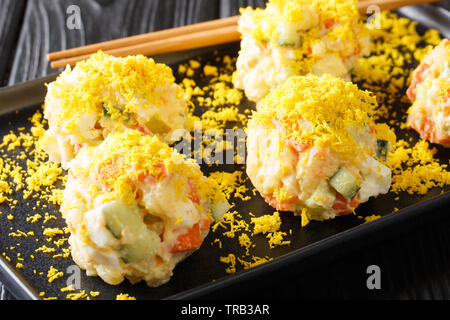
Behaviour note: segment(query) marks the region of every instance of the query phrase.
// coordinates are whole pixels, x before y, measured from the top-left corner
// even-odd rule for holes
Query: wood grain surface
[[[214,19],[238,14],[239,8],[248,6],[263,7],[265,0],[94,0],[0,0],[0,85],[11,85],[41,77],[56,72],[49,67],[46,57],[47,52],[65,49],[82,45]],[[243,288],[234,293],[226,292],[218,293],[224,297],[244,298],[250,294],[263,298],[338,298],[427,299],[450,299],[450,218],[445,221],[441,221],[399,234],[395,237],[380,243],[375,244],[336,260],[332,265],[326,265],[305,275],[294,282],[289,281],[289,274],[284,275],[284,281],[270,281],[258,284],[253,287]],[[359,275],[365,274],[363,268],[371,264],[379,264],[383,270],[383,291],[368,292]],[[80,7],[82,21],[81,28],[77,30],[69,30],[66,25],[68,15],[66,11],[70,5],[76,5]],[[13,297],[0,285],[0,299],[13,299]],[[444,10],[449,7],[449,1],[438,4]]]
[[[17,46],[7,84],[11,85],[44,76],[55,71],[50,68],[45,55],[50,52],[113,39],[174,27],[180,26],[237,14],[240,7],[253,6],[264,6],[265,1],[251,0],[155,0],[148,1],[142,0],[129,0],[125,1],[115,0],[58,0],[38,0],[34,1],[27,1]],[[68,30],[66,23],[69,16],[66,9],[72,5],[76,5],[80,8],[81,20],[81,29]],[[18,4],[13,4],[17,11],[21,8]],[[17,30],[17,26],[11,26],[9,30]],[[6,1],[10,6],[16,1]]]
[[[21,28],[23,15],[26,2],[25,0],[1,0],[0,3],[0,86],[6,85],[10,67],[14,56],[14,51]]]

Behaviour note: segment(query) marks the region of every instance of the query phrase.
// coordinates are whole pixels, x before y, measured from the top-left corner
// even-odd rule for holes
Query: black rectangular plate
[[[300,219],[289,213],[281,213],[282,223],[281,230],[287,232],[292,228],[291,244],[270,249],[264,236],[252,238],[256,246],[251,252],[258,257],[268,256],[274,260],[245,271],[238,267],[238,273],[228,275],[225,271],[226,265],[218,261],[220,257],[233,253],[239,258],[245,252],[236,239],[230,239],[222,236],[219,228],[217,232],[210,232],[202,247],[177,266],[170,282],[157,288],[149,288],[143,283],[132,285],[127,281],[117,286],[110,286],[97,277],[89,277],[81,270],[80,290],[91,291],[98,291],[102,294],[96,299],[114,299],[118,293],[127,293],[139,299],[179,299],[212,297],[221,289],[241,285],[248,280],[272,276],[278,272],[287,272],[292,269],[299,270],[312,267],[316,264],[392,234],[402,231],[429,220],[438,219],[444,215],[446,206],[450,205],[450,194],[446,186],[446,193],[441,194],[442,189],[433,189],[424,196],[410,195],[406,193],[382,195],[359,206],[356,212],[360,217],[375,214],[382,215],[382,218],[367,224],[362,224],[362,220],[355,215],[351,215],[324,222],[311,222],[306,228],[300,228]],[[38,293],[44,291],[46,297],[57,297],[63,300],[67,293],[63,293],[59,290],[66,286],[71,266],[75,265],[71,259],[54,259],[46,254],[33,252],[36,248],[46,243],[43,237],[37,242],[38,235],[42,233],[42,225],[26,223],[25,216],[29,214],[49,212],[60,217],[57,206],[49,206],[45,211],[41,209],[31,212],[34,200],[24,201],[19,194],[13,197],[19,201],[13,213],[15,217],[13,221],[8,221],[6,217],[10,209],[4,205],[0,205],[0,211],[4,211],[0,218],[0,252],[5,252],[11,259],[10,264],[0,255],[0,279],[18,299],[39,299]],[[0,89],[0,136],[20,127],[30,128],[28,118],[41,106],[45,93],[44,84],[54,80],[56,75],[51,75],[45,78],[32,81],[12,87]],[[177,70],[177,65],[186,61],[190,58],[200,56],[203,62],[210,61],[213,65],[216,57],[212,52],[217,49],[223,55],[237,56],[239,43],[162,56],[155,59],[168,64]],[[257,216],[273,213],[273,209],[266,204],[258,194],[245,202],[236,200],[236,209],[248,223],[250,211]],[[45,276],[51,265],[64,272],[66,276],[50,284]],[[218,170],[231,171],[238,169],[245,172],[243,165],[225,165],[217,167],[201,166],[205,173]],[[11,238],[7,234],[18,229],[24,231],[34,231],[37,236],[24,239]],[[436,157],[447,164],[450,156],[449,149],[438,147]],[[45,227],[64,227],[65,223],[62,218],[46,223]],[[19,251],[23,260],[24,269],[19,271],[14,268]],[[252,103],[244,99],[238,108],[255,108]],[[220,238],[223,246],[219,248],[217,244],[211,244],[215,238]],[[410,137],[419,138],[413,132],[409,132]],[[39,273],[43,271],[44,275],[34,275],[34,269]],[[392,213],[395,206],[401,209],[397,212]],[[247,186],[251,191],[252,187],[247,179]],[[199,85],[205,80],[196,79]],[[397,131],[399,138],[403,138],[402,133]],[[12,246],[17,248],[11,251],[7,249]],[[441,31],[446,34],[445,24]],[[393,201],[398,195],[401,200]],[[29,258],[30,253],[34,255],[34,259]]]

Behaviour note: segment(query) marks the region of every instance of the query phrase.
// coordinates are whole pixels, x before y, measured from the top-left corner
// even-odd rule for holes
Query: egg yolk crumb
[[[116,296],[116,300],[136,300],[136,298],[126,293],[121,293]]]

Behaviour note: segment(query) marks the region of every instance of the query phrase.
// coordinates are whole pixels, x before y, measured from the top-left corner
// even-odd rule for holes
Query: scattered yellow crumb
[[[242,266],[243,264],[244,269],[249,269],[257,266],[272,260],[272,259],[273,258],[252,256],[252,261],[245,261],[239,258],[238,259]]]
[[[51,266],[47,274],[48,282],[51,283],[60,278],[64,276],[64,273],[62,271],[58,271],[57,269],[52,266]]]
[[[271,215],[264,215],[260,217],[255,217],[251,218],[251,223],[255,224],[254,225],[253,234],[255,235],[261,233],[265,234],[268,233],[272,233],[278,231],[281,225],[281,220],[278,212],[276,211]]]
[[[222,232],[223,235],[229,238],[234,238],[237,232],[249,231],[249,227],[248,223],[243,220],[237,211],[234,211],[225,213],[221,220],[215,223],[211,228],[214,233],[219,226],[223,228],[229,230]]]
[[[61,229],[57,228],[45,228],[43,232],[43,235],[51,238],[56,236],[64,234],[64,233]]]
[[[236,258],[234,254],[232,252],[225,257],[220,257],[219,260],[220,262],[228,264],[229,266],[225,269],[226,273],[231,274],[236,272]]]
[[[217,67],[209,65],[205,65],[203,69],[205,76],[218,76],[218,71]]]
[[[252,243],[250,238],[249,237],[246,233],[242,233],[238,238],[239,244],[246,249],[246,255],[249,255],[249,250],[251,246],[252,248],[253,243]]]
[[[48,282],[51,283],[60,278],[64,276],[64,273],[62,271],[58,271],[57,269],[52,266],[51,266],[47,274]]]
[[[136,300],[136,298],[129,295],[130,294],[125,293],[121,293],[116,296],[116,300]]]
[[[76,290],[72,285],[69,285],[69,286],[61,288],[60,291],[63,292],[72,292]]]
[[[26,218],[26,221],[31,223],[35,223],[39,221],[42,217],[43,216],[37,213],[32,216]]]
[[[261,233],[266,235],[269,240],[269,247],[272,248],[282,245],[290,245],[290,240],[284,240],[284,236],[288,234],[279,230],[281,223],[281,219],[278,212],[276,211],[271,215],[264,215],[260,217],[252,217],[250,222],[254,224],[253,235]]]
[[[426,140],[421,140],[411,147],[407,141],[399,140],[395,146],[394,150],[388,154],[386,164],[392,169],[392,180],[391,191],[396,193],[404,190],[410,194],[423,194],[427,193],[429,189],[436,187],[443,187],[450,184],[450,172],[447,164],[440,164],[438,160],[434,156],[437,152],[435,148],[430,148],[429,144]]]
[[[301,212],[301,226],[304,227],[309,224],[309,220],[307,212],[307,209],[305,208],[303,208]]]
[[[66,298],[70,300],[80,300],[88,297],[87,292],[86,294],[85,290],[81,290],[80,292],[76,293],[71,293],[66,295]]]
[[[45,245],[44,245],[40,247],[35,250],[35,252],[52,253],[54,253],[56,250],[53,248],[48,247]]]
[[[92,297],[96,297],[100,295],[100,292],[96,291],[90,291],[91,298]]]
[[[380,218],[382,216],[378,215],[374,215],[376,214],[364,217],[365,223],[367,223],[375,220]]]

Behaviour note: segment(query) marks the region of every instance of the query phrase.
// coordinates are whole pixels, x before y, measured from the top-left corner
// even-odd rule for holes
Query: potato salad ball
[[[132,128],[150,135],[156,135],[165,142],[173,142],[179,139],[185,126],[186,119],[187,103],[182,97],[182,90],[177,84],[170,68],[163,64],[159,64],[142,55],[130,56],[124,58],[114,57],[99,51],[87,60],[80,62],[72,69],[68,66],[58,77],[55,81],[49,84],[44,107],[44,115],[48,122],[49,127],[41,141],[42,148],[47,151],[51,160],[61,162],[63,168],[67,168],[67,164],[83,146],[97,145],[113,130],[123,130],[127,128]]]
[[[372,119],[373,109],[376,105],[376,97],[369,92],[360,90],[353,84],[327,74],[320,77],[310,74],[306,76],[293,76],[270,93],[258,104],[258,110],[252,114],[248,124],[247,141],[247,173],[253,184],[268,204],[278,210],[291,211],[298,215],[306,215],[309,220],[324,220],[351,213],[359,204],[365,202],[371,197],[387,193],[391,183],[391,171],[383,162],[396,139],[395,134],[384,124],[375,124]]]
[[[156,136],[145,135],[133,129],[128,129],[120,133],[110,134],[99,146],[88,146],[81,149],[77,156],[70,164],[68,179],[64,190],[61,211],[71,233],[69,240],[73,260],[91,276],[99,276],[106,282],[113,285],[120,284],[126,277],[132,284],[143,280],[150,286],[157,286],[168,282],[176,265],[201,246],[213,219],[219,219],[229,208],[228,202],[215,181],[202,175],[199,165],[173,150]]]
[[[450,40],[445,39],[427,55],[413,73],[412,80],[407,92],[408,96],[413,103],[408,112],[408,124],[420,134],[421,138],[450,148]]]
[[[265,9],[254,9],[250,8],[242,9],[239,24],[239,30],[242,35],[241,47],[236,66],[237,70],[234,78],[235,86],[244,90],[247,97],[251,100],[257,102],[275,87],[292,75],[305,75],[309,73],[320,75],[327,73],[349,80],[349,73],[358,58],[369,53],[369,37],[364,24],[360,22],[358,9],[355,0],[269,0]]]

